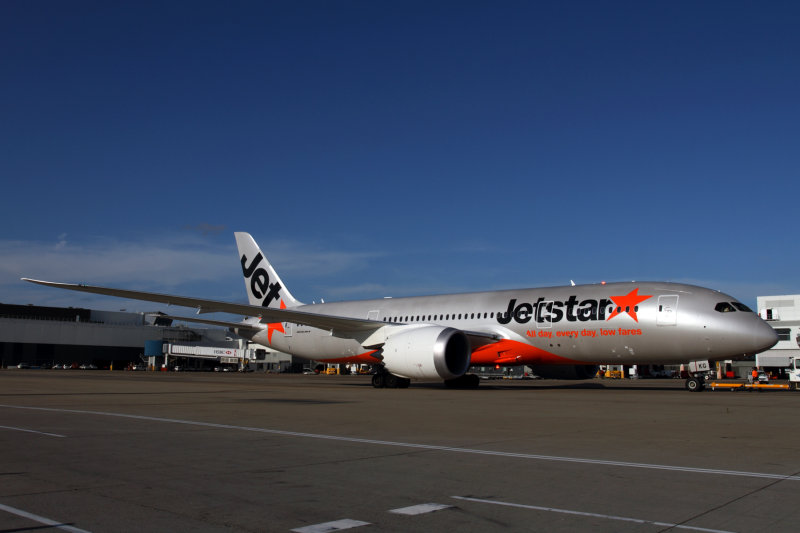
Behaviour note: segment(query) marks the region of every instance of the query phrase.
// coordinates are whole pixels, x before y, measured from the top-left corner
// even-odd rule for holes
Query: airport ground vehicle
[[[800,389],[800,358],[792,358],[791,363],[789,369],[789,384],[790,390],[796,390]]]

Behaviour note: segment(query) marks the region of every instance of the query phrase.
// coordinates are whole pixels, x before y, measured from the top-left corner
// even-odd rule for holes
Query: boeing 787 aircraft
[[[190,320],[235,328],[240,335],[294,356],[326,363],[368,363],[380,368],[373,378],[374,387],[406,388],[412,380],[443,380],[449,386],[475,387],[479,379],[466,371],[473,365],[527,365],[542,378],[587,379],[596,375],[598,365],[669,364],[736,359],[766,350],[778,342],[776,331],[732,296],[701,287],[667,282],[629,282],[535,288],[304,305],[293,297],[248,232],[235,234],[250,305],[154,293],[26,279],[22,280],[53,287],[195,308],[198,313],[222,312],[255,317],[240,323],[194,318]],[[687,390],[698,391],[704,389],[703,377],[697,374],[686,381]]]

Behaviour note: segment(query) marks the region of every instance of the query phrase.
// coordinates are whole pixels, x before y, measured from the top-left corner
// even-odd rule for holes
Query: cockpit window
[[[731,302],[734,307],[740,311],[745,312],[753,312],[749,307],[745,305],[740,302]]]
[[[715,311],[722,313],[734,312],[737,310],[730,303],[726,302],[721,302],[715,305]]]

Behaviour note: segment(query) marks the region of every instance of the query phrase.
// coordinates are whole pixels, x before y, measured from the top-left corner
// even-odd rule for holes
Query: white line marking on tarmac
[[[67,436],[63,435],[57,434],[37,431],[23,428],[7,426],[0,426],[0,429],[6,429],[11,430],[31,433],[61,438],[65,438]]]
[[[729,531],[697,527],[678,524],[638,519],[634,518],[579,511],[538,506],[513,503],[500,501],[457,496],[452,496],[453,499],[511,507],[550,512],[580,516],[645,524],[678,529],[684,529],[709,533],[735,533]]]
[[[424,504],[420,504],[403,508],[396,509],[388,511],[390,513],[413,516],[433,512],[452,507],[452,506],[443,504],[433,503],[428,503]]]
[[[0,426],[0,429],[9,429],[13,431],[23,431],[26,433],[35,433],[38,435],[46,435],[49,437],[57,437],[66,438],[66,435],[60,435],[57,433],[46,433],[43,431],[35,431],[31,429],[20,428],[16,428],[11,426]]]
[[[608,466],[647,469],[689,473],[721,475],[792,481],[800,481],[800,475],[790,475],[728,470],[641,463],[584,458],[567,457],[477,449],[388,441],[271,429],[156,417],[108,412],[8,405],[0,403],[0,408],[5,408],[103,416],[186,425],[219,429],[226,429],[285,436],[407,448],[422,450],[472,454],[532,460],[575,463]]]
[[[338,531],[362,526],[366,525],[370,525],[370,523],[351,519],[344,519],[335,521],[308,526],[290,530],[293,532],[300,533],[324,533],[334,531]]]
[[[90,533],[88,531],[78,528],[37,515],[30,513],[26,511],[5,505],[0,504],[0,510],[22,517],[29,519],[42,524],[73,533]]]

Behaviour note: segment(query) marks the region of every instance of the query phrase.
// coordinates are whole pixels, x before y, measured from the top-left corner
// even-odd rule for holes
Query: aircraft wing
[[[197,309],[198,314],[216,312],[222,312],[247,316],[261,317],[261,322],[289,322],[339,332],[370,332],[387,325],[383,322],[372,320],[334,316],[287,309],[274,309],[246,304],[242,304],[164,294],[94,286],[82,284],[71,284],[21,278],[25,281],[45,286],[77,291],[166,304]]]
[[[373,320],[335,316],[288,309],[275,309],[251,305],[156,293],[145,292],[78,284],[72,284],[21,278],[25,281],[45,286],[77,291],[166,304],[197,309],[197,314],[217,312],[222,312],[247,316],[260,317],[262,323],[289,322],[331,331],[335,336],[363,336],[388,325],[384,322]],[[497,334],[465,330],[473,349],[499,341],[501,337]],[[200,319],[174,317],[172,318],[223,326],[254,330],[259,329],[244,323],[237,323]]]
[[[224,327],[235,330],[237,335],[243,333],[246,337],[248,332],[254,334],[265,329],[254,324],[249,324],[245,322],[236,322],[215,320],[191,317],[187,317],[167,315],[159,315],[163,318],[171,319],[177,321],[182,321],[212,325]],[[463,330],[470,341],[471,347],[473,351],[486,345],[495,343],[502,339],[499,334],[491,333]]]

